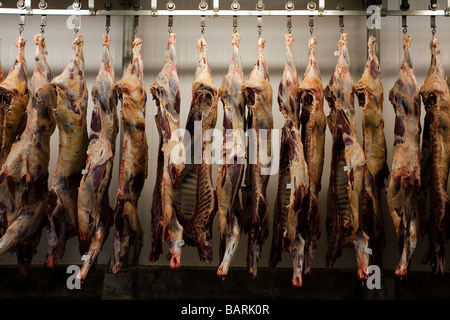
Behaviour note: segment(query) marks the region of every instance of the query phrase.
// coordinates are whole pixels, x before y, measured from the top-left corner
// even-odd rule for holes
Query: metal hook
[[[238,22],[238,18],[237,16],[233,16],[233,33],[237,33]]]
[[[47,17],[46,15],[42,15],[41,20],[41,25],[40,23],[41,29],[41,33],[44,34],[44,27],[46,26],[47,22]]]
[[[201,34],[204,35],[205,29],[205,15],[202,15],[201,18]]]
[[[109,15],[106,16],[105,31],[108,36],[110,31],[110,26],[111,16]]]
[[[311,37],[314,31],[314,23],[313,16],[309,16],[309,21],[310,33]]]
[[[344,33],[344,18],[343,16],[339,16],[339,22],[340,32],[341,34]]]
[[[26,19],[26,15],[22,14],[20,15],[19,26],[19,35],[21,36],[24,29],[24,27]]]
[[[173,21],[173,16],[169,15],[168,18],[168,30],[169,34],[172,33]]]
[[[407,33],[407,16],[402,16],[402,20],[403,34],[406,35]]]
[[[288,34],[291,34],[292,27],[292,23],[291,16],[287,16],[287,30]]]
[[[257,19],[257,25],[259,37],[261,37],[262,31],[262,16],[258,16]]]
[[[436,16],[430,16],[430,24],[433,38],[435,36],[436,30]]]
[[[139,15],[135,15],[134,18],[134,37],[136,38],[138,30],[139,22]]]

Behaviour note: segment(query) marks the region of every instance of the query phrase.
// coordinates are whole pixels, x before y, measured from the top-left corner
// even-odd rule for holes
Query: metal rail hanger
[[[291,9],[286,6],[286,10],[267,10],[263,9],[245,10],[236,9],[226,10],[219,10],[219,4],[220,0],[212,0],[213,8],[205,10],[175,10],[171,9],[157,10],[157,0],[148,0],[151,4],[151,9],[147,10],[134,8],[129,10],[119,10],[107,8],[100,10],[95,10],[95,0],[88,0],[88,9],[72,10],[68,9],[32,8],[32,0],[19,0],[17,3],[17,8],[10,8],[0,7],[0,14],[8,14],[47,15],[55,15],[100,16],[203,16],[367,16],[367,10],[325,10],[325,0],[318,0],[318,6],[314,1],[310,1],[304,9]],[[450,16],[450,0],[446,0],[446,9],[438,9],[435,0],[427,9],[421,10],[387,10],[387,0],[382,0],[383,9],[380,14],[383,16]],[[173,4],[173,1],[168,2]]]

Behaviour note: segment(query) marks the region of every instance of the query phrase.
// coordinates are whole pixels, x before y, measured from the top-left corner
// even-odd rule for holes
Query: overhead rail
[[[42,8],[32,8],[32,0],[20,0],[15,8],[10,8],[0,7],[0,14],[6,14],[19,15],[23,14],[30,15],[45,15],[49,16],[54,15],[69,16],[73,15],[82,16],[179,16],[253,16],[352,16],[368,16],[367,10],[341,10],[337,9],[329,10],[325,9],[325,0],[317,0],[317,6],[315,1],[311,1],[305,8],[300,8],[280,10],[269,10],[257,7],[253,10],[243,10],[239,9],[219,10],[219,4],[220,0],[213,0],[213,9],[208,9],[178,10],[157,9],[157,0],[149,0],[151,9],[109,9],[110,7],[101,10],[95,9],[95,0],[88,0],[88,9],[64,9]],[[446,0],[446,9],[436,9],[437,6],[428,6],[427,9],[419,10],[389,10],[386,5],[387,1],[385,0],[382,5],[381,16],[450,16],[450,0]],[[172,0],[167,3],[173,3]],[[81,2],[76,1],[77,4]]]

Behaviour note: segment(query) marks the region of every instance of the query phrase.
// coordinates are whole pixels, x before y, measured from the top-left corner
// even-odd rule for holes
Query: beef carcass
[[[284,70],[278,90],[278,102],[280,110],[286,120],[282,129],[280,153],[280,165],[277,196],[274,210],[273,233],[269,264],[273,270],[279,261],[283,250],[289,252],[293,258],[293,266],[294,270],[292,281],[293,286],[302,286],[302,280],[304,253],[304,236],[300,222],[304,213],[301,209],[309,187],[309,179],[307,166],[304,156],[303,145],[301,139],[299,113],[300,115],[300,97],[298,87],[298,78],[292,48],[293,38],[291,34],[285,34],[286,57]]]
[[[217,207],[217,200],[211,177],[211,165],[204,156],[204,152],[209,143],[203,139],[207,130],[214,128],[216,124],[217,116],[218,91],[214,84],[206,53],[206,42],[202,36],[197,43],[199,58],[194,81],[192,85],[192,100],[186,125],[186,129],[191,138],[191,144],[186,150],[186,157],[190,154],[177,182],[175,194],[175,205],[178,219],[184,230],[184,237],[186,244],[197,247],[200,261],[209,261],[213,260],[212,247],[212,225]]]
[[[175,269],[180,267],[181,249],[183,245],[183,229],[178,220],[174,208],[174,188],[184,164],[178,163],[171,158],[172,153],[177,142],[172,139],[172,135],[179,129],[180,123],[180,92],[178,76],[176,65],[177,61],[175,46],[176,36],[174,33],[170,33],[168,43],[168,54],[164,65],[150,89],[154,100],[158,109],[155,121],[159,132],[160,138],[158,153],[158,161],[156,173],[156,180],[154,188],[152,208],[152,250],[149,259],[150,262],[157,261],[162,251],[162,241],[166,240],[170,247],[170,266]]]
[[[86,155],[88,140],[86,118],[88,99],[88,94],[84,72],[83,38],[80,34],[73,41],[73,57],[61,74],[53,79],[52,83],[57,96],[57,105],[55,116],[59,131],[59,149],[58,158],[51,188],[48,195],[47,222],[47,245],[48,249],[46,259],[47,267],[54,268],[64,255],[66,240],[78,234],[77,221],[77,202],[78,190],[82,176],[81,172],[86,162]]]
[[[368,278],[368,236],[364,233],[359,220],[360,196],[363,184],[363,173],[365,161],[363,151],[358,140],[355,119],[353,83],[349,68],[350,64],[347,46],[348,34],[342,33],[339,43],[339,57],[335,71],[328,85],[325,89],[324,94],[330,108],[330,113],[327,119],[333,140],[330,182],[328,190],[327,209],[327,219],[326,224],[328,236],[328,249],[326,259],[328,266],[332,267],[337,258],[341,255],[342,247],[352,247],[356,250],[358,269],[358,279],[363,280]]]
[[[114,218],[114,241],[113,250],[109,264],[110,272],[117,273],[120,269],[124,258],[129,251],[133,250],[131,261],[131,266],[138,265],[139,257],[143,244],[143,232],[138,215],[137,209],[138,201],[148,173],[148,148],[145,127],[145,110],[147,98],[143,76],[143,63],[141,53],[142,39],[136,38],[133,42],[133,57],[122,78],[116,85],[117,94],[122,103],[121,114],[124,137],[118,189],[115,201]]]
[[[82,267],[78,276],[81,280],[85,279],[90,267],[95,263],[105,240],[108,236],[113,220],[113,212],[110,206],[108,192],[112,173],[118,127],[117,104],[117,96],[114,79],[115,75],[112,58],[110,52],[110,39],[109,35],[103,35],[103,54],[101,66],[92,89],[91,94],[94,105],[91,118],[89,142],[86,163],[78,193],[77,211],[80,246],[80,253],[85,254]]]
[[[245,102],[242,90],[243,82],[243,68],[239,48],[240,38],[237,32],[232,35],[232,45],[233,51],[231,64],[219,90],[219,95],[223,104],[224,114],[223,127],[224,133],[222,155],[225,163],[220,165],[218,169],[217,185],[216,189],[218,204],[220,235],[220,264],[217,273],[223,279],[226,277],[230,264],[237,249],[240,239],[242,224],[242,209],[239,194],[243,176],[245,163],[245,139],[244,135],[245,121]]]
[[[43,35],[39,34],[34,37],[36,46],[35,61],[35,66],[29,89],[30,93],[29,103],[19,128],[18,135],[0,172],[0,213],[2,238],[0,240],[0,257],[3,257],[6,252],[15,251],[17,255],[19,266],[19,272],[24,275],[28,273],[30,264],[41,236],[42,230],[45,225],[45,218],[47,206],[48,180],[48,168],[50,152],[50,138],[56,126],[53,110],[56,106],[56,97],[51,84],[51,72],[45,57],[46,48]]]
[[[305,159],[307,164],[309,180],[309,191],[304,201],[303,215],[304,217],[303,226],[305,242],[304,257],[304,274],[311,274],[311,266],[315,253],[318,240],[321,234],[321,213],[319,197],[323,169],[325,146],[326,117],[323,109],[324,95],[320,72],[314,51],[317,40],[314,36],[309,39],[309,54],[308,65],[301,82],[299,86],[299,91],[301,102],[301,114],[300,118],[301,126],[301,134]]]
[[[363,219],[364,231],[369,237],[369,246],[372,251],[372,255],[371,264],[381,266],[382,260],[382,254],[385,244],[385,239],[383,217],[381,198],[381,189],[385,190],[384,180],[388,178],[389,172],[386,161],[387,150],[384,133],[383,104],[383,90],[380,72],[380,68],[375,48],[377,40],[371,35],[368,42],[368,59],[366,63],[364,71],[359,81],[355,84],[354,88],[359,104],[363,111],[362,125],[363,131],[363,142],[364,154],[366,162],[364,168],[363,203]]]
[[[266,192],[267,187],[270,176],[267,171],[270,164],[265,158],[272,156],[271,149],[271,131],[273,127],[272,102],[272,88],[270,84],[267,62],[264,55],[265,40],[261,36],[257,42],[258,58],[256,63],[248,78],[244,83],[243,89],[248,110],[247,119],[247,131],[249,138],[247,153],[248,161],[245,174],[245,185],[242,190],[243,194],[243,209],[246,215],[246,225],[244,230],[249,232],[248,241],[247,264],[248,273],[254,278],[257,276],[257,266],[260,258],[263,245],[269,233],[269,210]]]
[[[438,41],[434,36],[430,44],[431,54],[431,61],[429,71],[426,79],[420,90],[420,94],[426,109],[426,117],[425,128],[429,133],[429,151],[431,166],[426,169],[430,170],[430,183],[429,187],[431,204],[429,222],[431,263],[433,272],[443,275],[444,271],[444,266],[445,246],[448,239],[449,216],[450,212],[449,202],[447,192],[447,184],[450,161],[450,134],[448,129],[450,126],[450,101],[449,90],[445,78],[445,73],[439,58]]]
[[[15,43],[18,49],[18,53],[14,63],[5,80],[0,85],[0,169],[5,161],[10,151],[11,147],[17,136],[17,132],[29,100],[27,76],[27,64],[25,58],[25,45],[26,41],[23,37],[19,36]]]
[[[419,90],[415,76],[410,55],[411,41],[410,36],[404,35],[403,42],[404,58],[395,84],[389,93],[389,99],[393,106],[395,111],[394,143],[392,163],[389,185],[387,191],[387,201],[399,243],[401,254],[400,261],[395,271],[396,276],[402,279],[406,276],[409,262],[417,244],[419,217],[417,195],[420,184],[420,160],[419,147],[421,127],[420,122],[420,99]]]

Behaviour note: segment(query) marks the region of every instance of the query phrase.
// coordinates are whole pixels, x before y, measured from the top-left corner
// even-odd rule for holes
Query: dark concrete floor
[[[291,283],[292,270],[288,268],[278,268],[274,274],[266,268],[261,268],[256,279],[250,279],[244,268],[231,268],[225,282],[218,278],[214,267],[183,267],[175,272],[164,266],[140,266],[121,271],[116,275],[107,274],[105,266],[98,266],[90,270],[87,278],[80,289],[68,289],[67,281],[71,274],[66,272],[68,266],[60,265],[54,271],[41,266],[33,266],[28,277],[20,277],[15,266],[0,266],[0,300],[40,299],[73,300],[208,300],[352,300],[445,300],[450,299],[450,276],[438,277],[430,272],[410,272],[407,281],[400,281],[394,277],[393,271],[384,271],[381,275],[381,289],[369,289],[357,280],[355,270],[341,270],[313,269],[313,277],[305,277],[303,288],[292,288]]]

